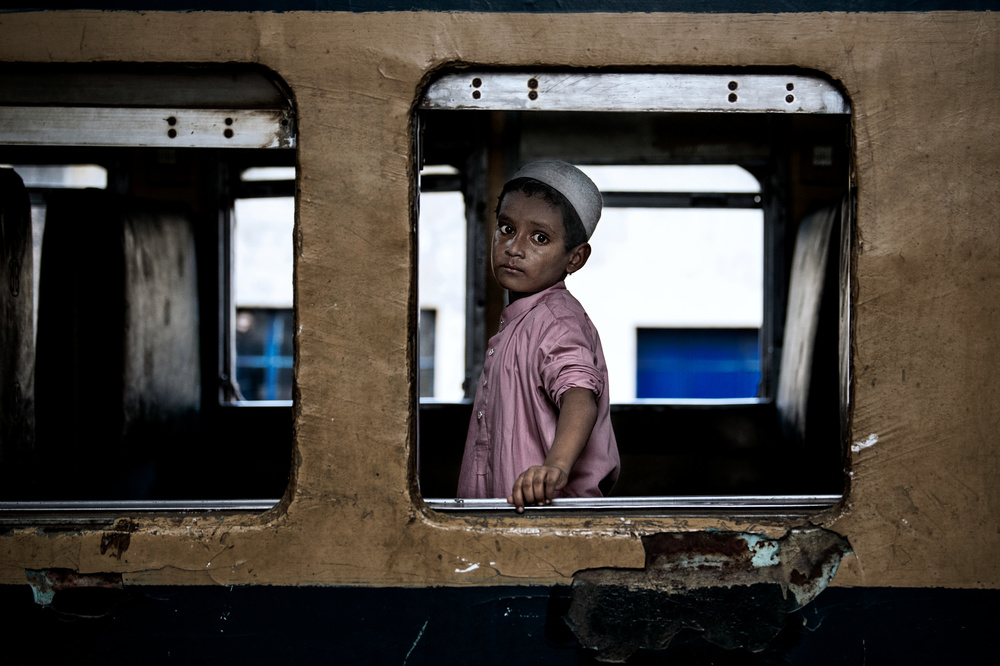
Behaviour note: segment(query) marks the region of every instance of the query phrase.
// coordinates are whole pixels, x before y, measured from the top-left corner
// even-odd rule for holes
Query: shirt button
[[[479,411],[477,415],[477,420],[481,420],[483,416],[483,412],[481,411]]]
[[[504,325],[505,323],[505,319],[503,318],[501,318],[499,323],[501,324],[499,325]]]
[[[488,380],[484,379],[483,383],[483,387],[486,387],[488,382]]]
[[[488,352],[488,356],[492,356],[494,353],[494,348],[490,348]]]

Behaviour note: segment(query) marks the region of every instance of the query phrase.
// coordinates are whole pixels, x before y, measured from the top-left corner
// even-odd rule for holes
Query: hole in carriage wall
[[[0,157],[5,232],[20,240],[21,248],[5,247],[7,266],[20,265],[19,289],[4,289],[4,307],[17,314],[5,330],[0,451],[0,499],[8,510],[22,510],[31,501],[54,511],[77,502],[124,503],[133,508],[218,504],[236,508],[245,499],[258,508],[282,495],[288,480],[291,441],[292,235],[295,181],[294,116],[288,93],[268,73],[251,68],[102,66],[49,68],[31,66],[3,73]]]

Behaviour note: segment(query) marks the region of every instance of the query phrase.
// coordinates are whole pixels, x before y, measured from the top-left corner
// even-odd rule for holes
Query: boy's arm
[[[597,405],[595,395],[590,389],[576,387],[565,390],[561,398],[561,407],[557,422],[554,442],[543,464],[531,467],[522,473],[515,482],[507,501],[515,505],[519,513],[523,511],[525,505],[534,503],[540,505],[550,503],[555,491],[561,489],[568,483],[570,472],[588,442],[597,419]]]

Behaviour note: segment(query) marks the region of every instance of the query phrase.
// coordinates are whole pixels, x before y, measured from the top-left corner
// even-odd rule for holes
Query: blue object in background
[[[757,397],[760,374],[759,330],[755,328],[702,329],[638,328],[637,333],[637,398],[710,399],[741,398]]]
[[[236,343],[236,367],[237,381],[241,392],[245,400],[291,400],[293,356],[292,343],[293,313],[291,309],[241,308],[238,312]]]

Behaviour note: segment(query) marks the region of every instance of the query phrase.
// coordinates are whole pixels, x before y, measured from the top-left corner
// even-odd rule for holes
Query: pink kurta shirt
[[[507,498],[519,475],[531,466],[542,464],[554,440],[562,394],[569,388],[580,387],[592,390],[597,398],[598,414],[590,439],[571,472],[568,484],[556,496],[579,497],[599,497],[612,486],[618,475],[619,456],[610,418],[607,369],[598,333],[580,303],[568,292],[563,281],[547,289],[516,301],[502,311],[498,333],[489,340],[488,349],[473,408],[459,480],[457,496],[461,498]]]

